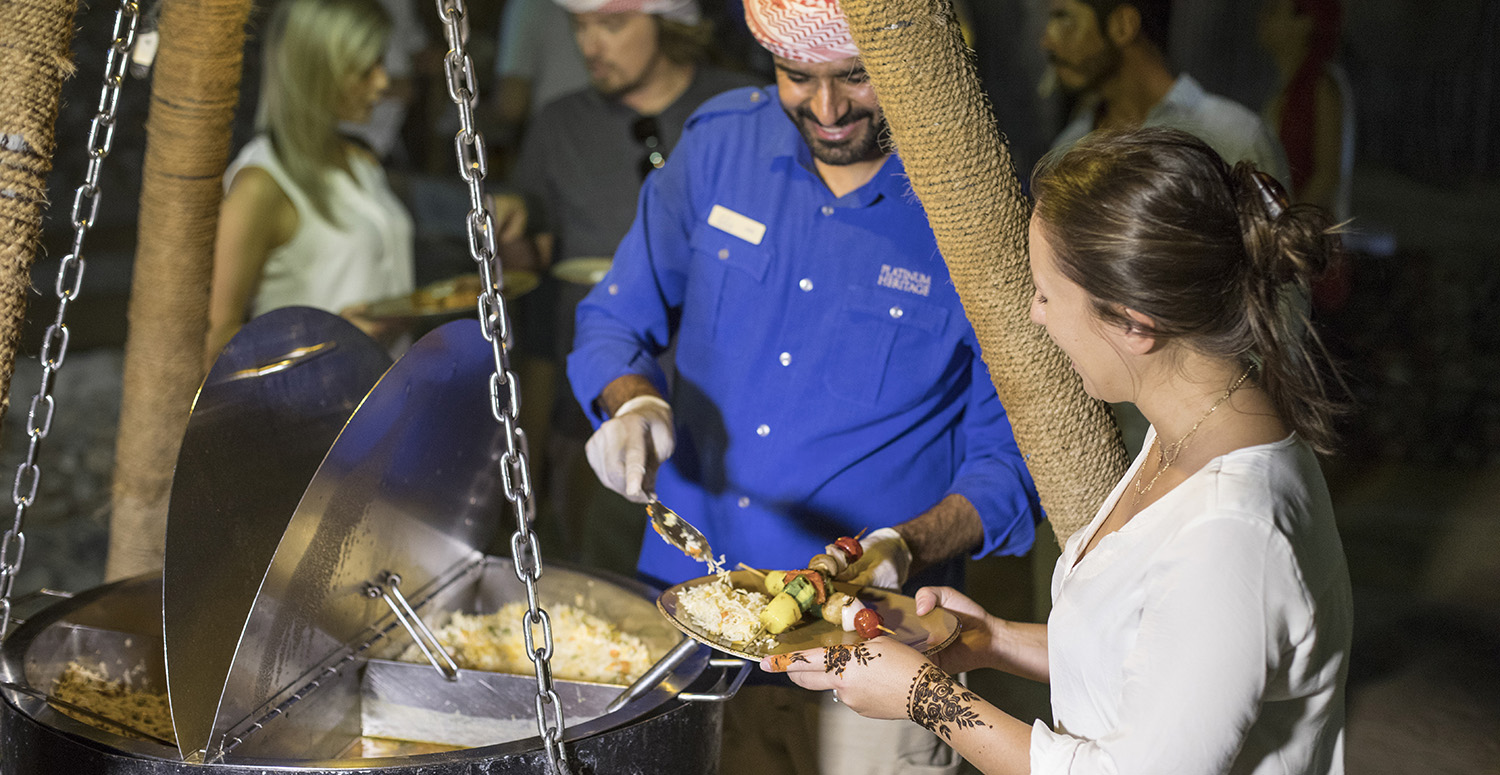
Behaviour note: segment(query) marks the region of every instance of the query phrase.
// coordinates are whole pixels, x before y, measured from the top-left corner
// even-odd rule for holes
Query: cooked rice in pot
[[[545,608],[551,623],[554,646],[551,667],[554,676],[559,679],[627,685],[640,676],[653,662],[648,649],[639,637],[623,632],[615,625],[599,617],[566,604],[547,604]],[[528,605],[513,601],[492,614],[471,615],[455,612],[445,626],[433,631],[460,668],[528,675],[535,671],[526,650],[522,628]],[[403,661],[424,662],[425,658],[413,644],[400,657]],[[536,643],[541,644],[541,630],[539,626],[534,633]]]

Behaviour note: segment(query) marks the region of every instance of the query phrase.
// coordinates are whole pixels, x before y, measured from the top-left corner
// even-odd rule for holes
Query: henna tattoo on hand
[[[844,645],[831,646],[826,649],[825,656],[825,672],[832,672],[840,677],[851,661],[856,661],[861,665],[867,665],[879,655],[872,653],[865,643],[860,643],[852,646]]]
[[[913,680],[908,699],[908,714],[910,719],[951,742],[952,731],[950,724],[960,728],[991,727],[980,719],[972,705],[981,699],[956,683],[951,676],[929,663],[923,665]]]
[[[810,660],[804,653],[798,652],[790,654],[786,662],[789,666],[789,664],[801,662],[810,664]]]

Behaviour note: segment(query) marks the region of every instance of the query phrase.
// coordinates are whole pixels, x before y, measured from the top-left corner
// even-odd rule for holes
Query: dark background
[[[1349,773],[1500,773],[1500,359],[1500,39],[1500,0],[1364,0],[1347,4],[1342,59],[1352,82],[1357,115],[1353,229],[1369,249],[1355,257],[1353,296],[1344,308],[1318,321],[1348,370],[1357,402],[1342,454],[1326,461],[1356,591],[1356,644],[1350,682]],[[49,585],[80,589],[101,581],[127,300],[133,259],[149,80],[130,79],[125,86],[114,149],[103,170],[103,204],[87,245],[84,292],[70,310],[71,350],[57,385],[58,418],[44,448],[42,491],[27,518],[28,547],[18,593]],[[85,145],[115,6],[97,2],[79,13],[75,43],[79,73],[65,85],[43,248],[36,263],[30,313],[4,433],[2,469],[10,473],[24,452],[24,411],[39,379],[35,358],[40,333],[53,316],[52,287],[58,261],[72,243],[67,210],[85,166]],[[1061,104],[1036,96],[1043,63],[1036,44],[1044,20],[1045,0],[970,0],[979,69],[1023,172],[1040,156],[1061,123]],[[1172,57],[1209,89],[1259,109],[1272,86],[1272,66],[1254,42],[1255,0],[1197,0],[1178,4]],[[1050,561],[1043,557],[977,561],[970,567],[974,594],[1006,616],[1043,616]],[[457,122],[443,92],[429,90],[417,100],[408,158],[394,171],[404,179],[456,183],[451,137]],[[450,213],[419,215],[418,281],[470,271],[461,235],[463,197]],[[975,689],[1021,715],[1046,715],[1045,687],[986,675],[973,677]],[[471,51],[488,88],[500,5],[475,3]],[[235,149],[249,136],[258,57],[252,41]],[[442,40],[435,12],[427,1],[416,3],[430,42]]]

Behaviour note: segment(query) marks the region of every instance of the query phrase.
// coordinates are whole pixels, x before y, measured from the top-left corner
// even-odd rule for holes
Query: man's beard
[[[867,119],[871,119],[863,132],[858,132],[843,140],[831,142],[818,137],[811,126],[820,124],[810,111],[800,107],[788,114],[815,158],[822,163],[834,166],[843,166],[880,158],[888,153],[884,140],[886,125],[883,116],[876,116],[871,111],[860,109],[851,110],[834,126],[845,126]]]
[[[646,68],[634,80],[625,80],[623,72],[618,67],[611,67],[603,78],[597,78],[590,73],[590,82],[595,91],[606,99],[615,100],[640,88],[646,83],[652,72],[651,68]]]
[[[1064,90],[1072,94],[1086,94],[1094,91],[1106,80],[1118,72],[1121,66],[1122,50],[1106,38],[1103,49],[1097,53],[1086,56],[1076,61],[1067,61],[1050,54],[1047,61],[1055,68],[1059,70],[1059,83]],[[1074,85],[1062,74],[1061,70],[1066,70],[1076,75],[1082,75],[1082,83]]]

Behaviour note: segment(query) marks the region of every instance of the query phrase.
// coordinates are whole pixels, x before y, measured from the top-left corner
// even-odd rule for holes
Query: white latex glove
[[[667,402],[656,396],[643,395],[632,398],[621,405],[612,418],[601,425],[586,443],[586,457],[602,484],[635,503],[646,503],[648,492],[653,492],[656,471],[661,462],[669,458],[675,447],[672,412]]]
[[[912,560],[911,550],[896,529],[887,527],[875,530],[860,541],[864,551],[862,556],[839,575],[838,580],[861,586],[873,586],[898,591],[905,580]]]

